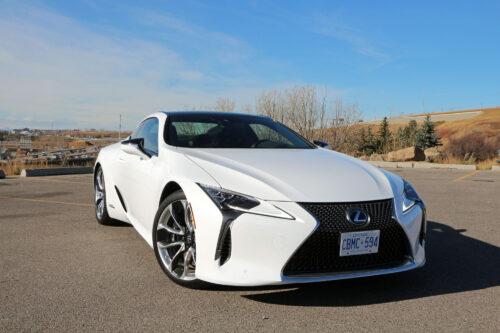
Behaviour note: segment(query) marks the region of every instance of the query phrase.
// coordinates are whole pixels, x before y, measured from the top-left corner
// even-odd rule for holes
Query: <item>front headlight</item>
[[[410,183],[405,180],[403,180],[404,184],[403,199],[403,213],[407,211],[415,205],[416,203],[421,201],[421,200],[416,191]]]
[[[267,202],[256,198],[231,191],[206,185],[198,184],[222,211],[229,211],[231,210],[239,212],[287,219],[294,219],[294,218],[282,210]]]

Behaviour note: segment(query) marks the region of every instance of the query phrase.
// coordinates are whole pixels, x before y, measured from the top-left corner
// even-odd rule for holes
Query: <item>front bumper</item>
[[[409,254],[407,260],[395,266],[384,268],[361,269],[328,273],[312,273],[290,276],[282,273],[289,260],[318,227],[318,220],[298,203],[290,202],[270,202],[295,217],[295,220],[291,220],[248,214],[242,214],[232,221],[230,229],[230,258],[223,263],[213,258],[216,251],[223,218],[221,213],[204,193],[196,194],[196,200],[191,200],[196,221],[197,257],[196,277],[200,279],[209,282],[218,284],[240,286],[250,286],[313,282],[335,280],[394,273],[413,269],[422,266],[425,262],[425,255],[424,244],[420,240],[421,226],[425,218],[425,206],[417,205],[404,214],[396,208],[401,206],[402,198],[398,197],[392,199],[394,209],[393,218],[401,226],[408,241]]]

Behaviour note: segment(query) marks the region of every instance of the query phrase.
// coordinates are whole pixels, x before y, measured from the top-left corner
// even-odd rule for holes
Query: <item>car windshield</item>
[[[168,116],[167,126],[165,126],[165,141],[170,145],[181,147],[194,148],[270,148],[293,149],[312,149],[315,147],[305,139],[283,125],[274,121],[269,118],[257,116],[225,113],[204,113],[195,112],[191,113],[173,114]]]

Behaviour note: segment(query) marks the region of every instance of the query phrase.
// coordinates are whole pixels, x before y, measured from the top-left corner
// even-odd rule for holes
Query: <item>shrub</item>
[[[451,156],[465,160],[475,159],[481,161],[493,158],[497,155],[497,152],[500,148],[500,137],[489,138],[486,134],[478,132],[474,132],[457,138],[451,138],[444,152],[446,155]]]

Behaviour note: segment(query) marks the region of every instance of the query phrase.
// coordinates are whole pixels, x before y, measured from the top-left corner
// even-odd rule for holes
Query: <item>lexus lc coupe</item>
[[[406,271],[425,265],[426,210],[423,202],[411,184],[400,177],[352,157],[328,149],[326,143],[320,141],[310,142],[284,125],[264,116],[218,112],[194,112],[157,112],[144,119],[126,140],[103,148],[98,155],[94,171],[95,211],[98,222],[107,225],[121,221],[131,224],[153,249],[159,264],[168,277],[177,283],[189,287],[197,287],[207,283],[246,286],[312,282],[361,277]]]

